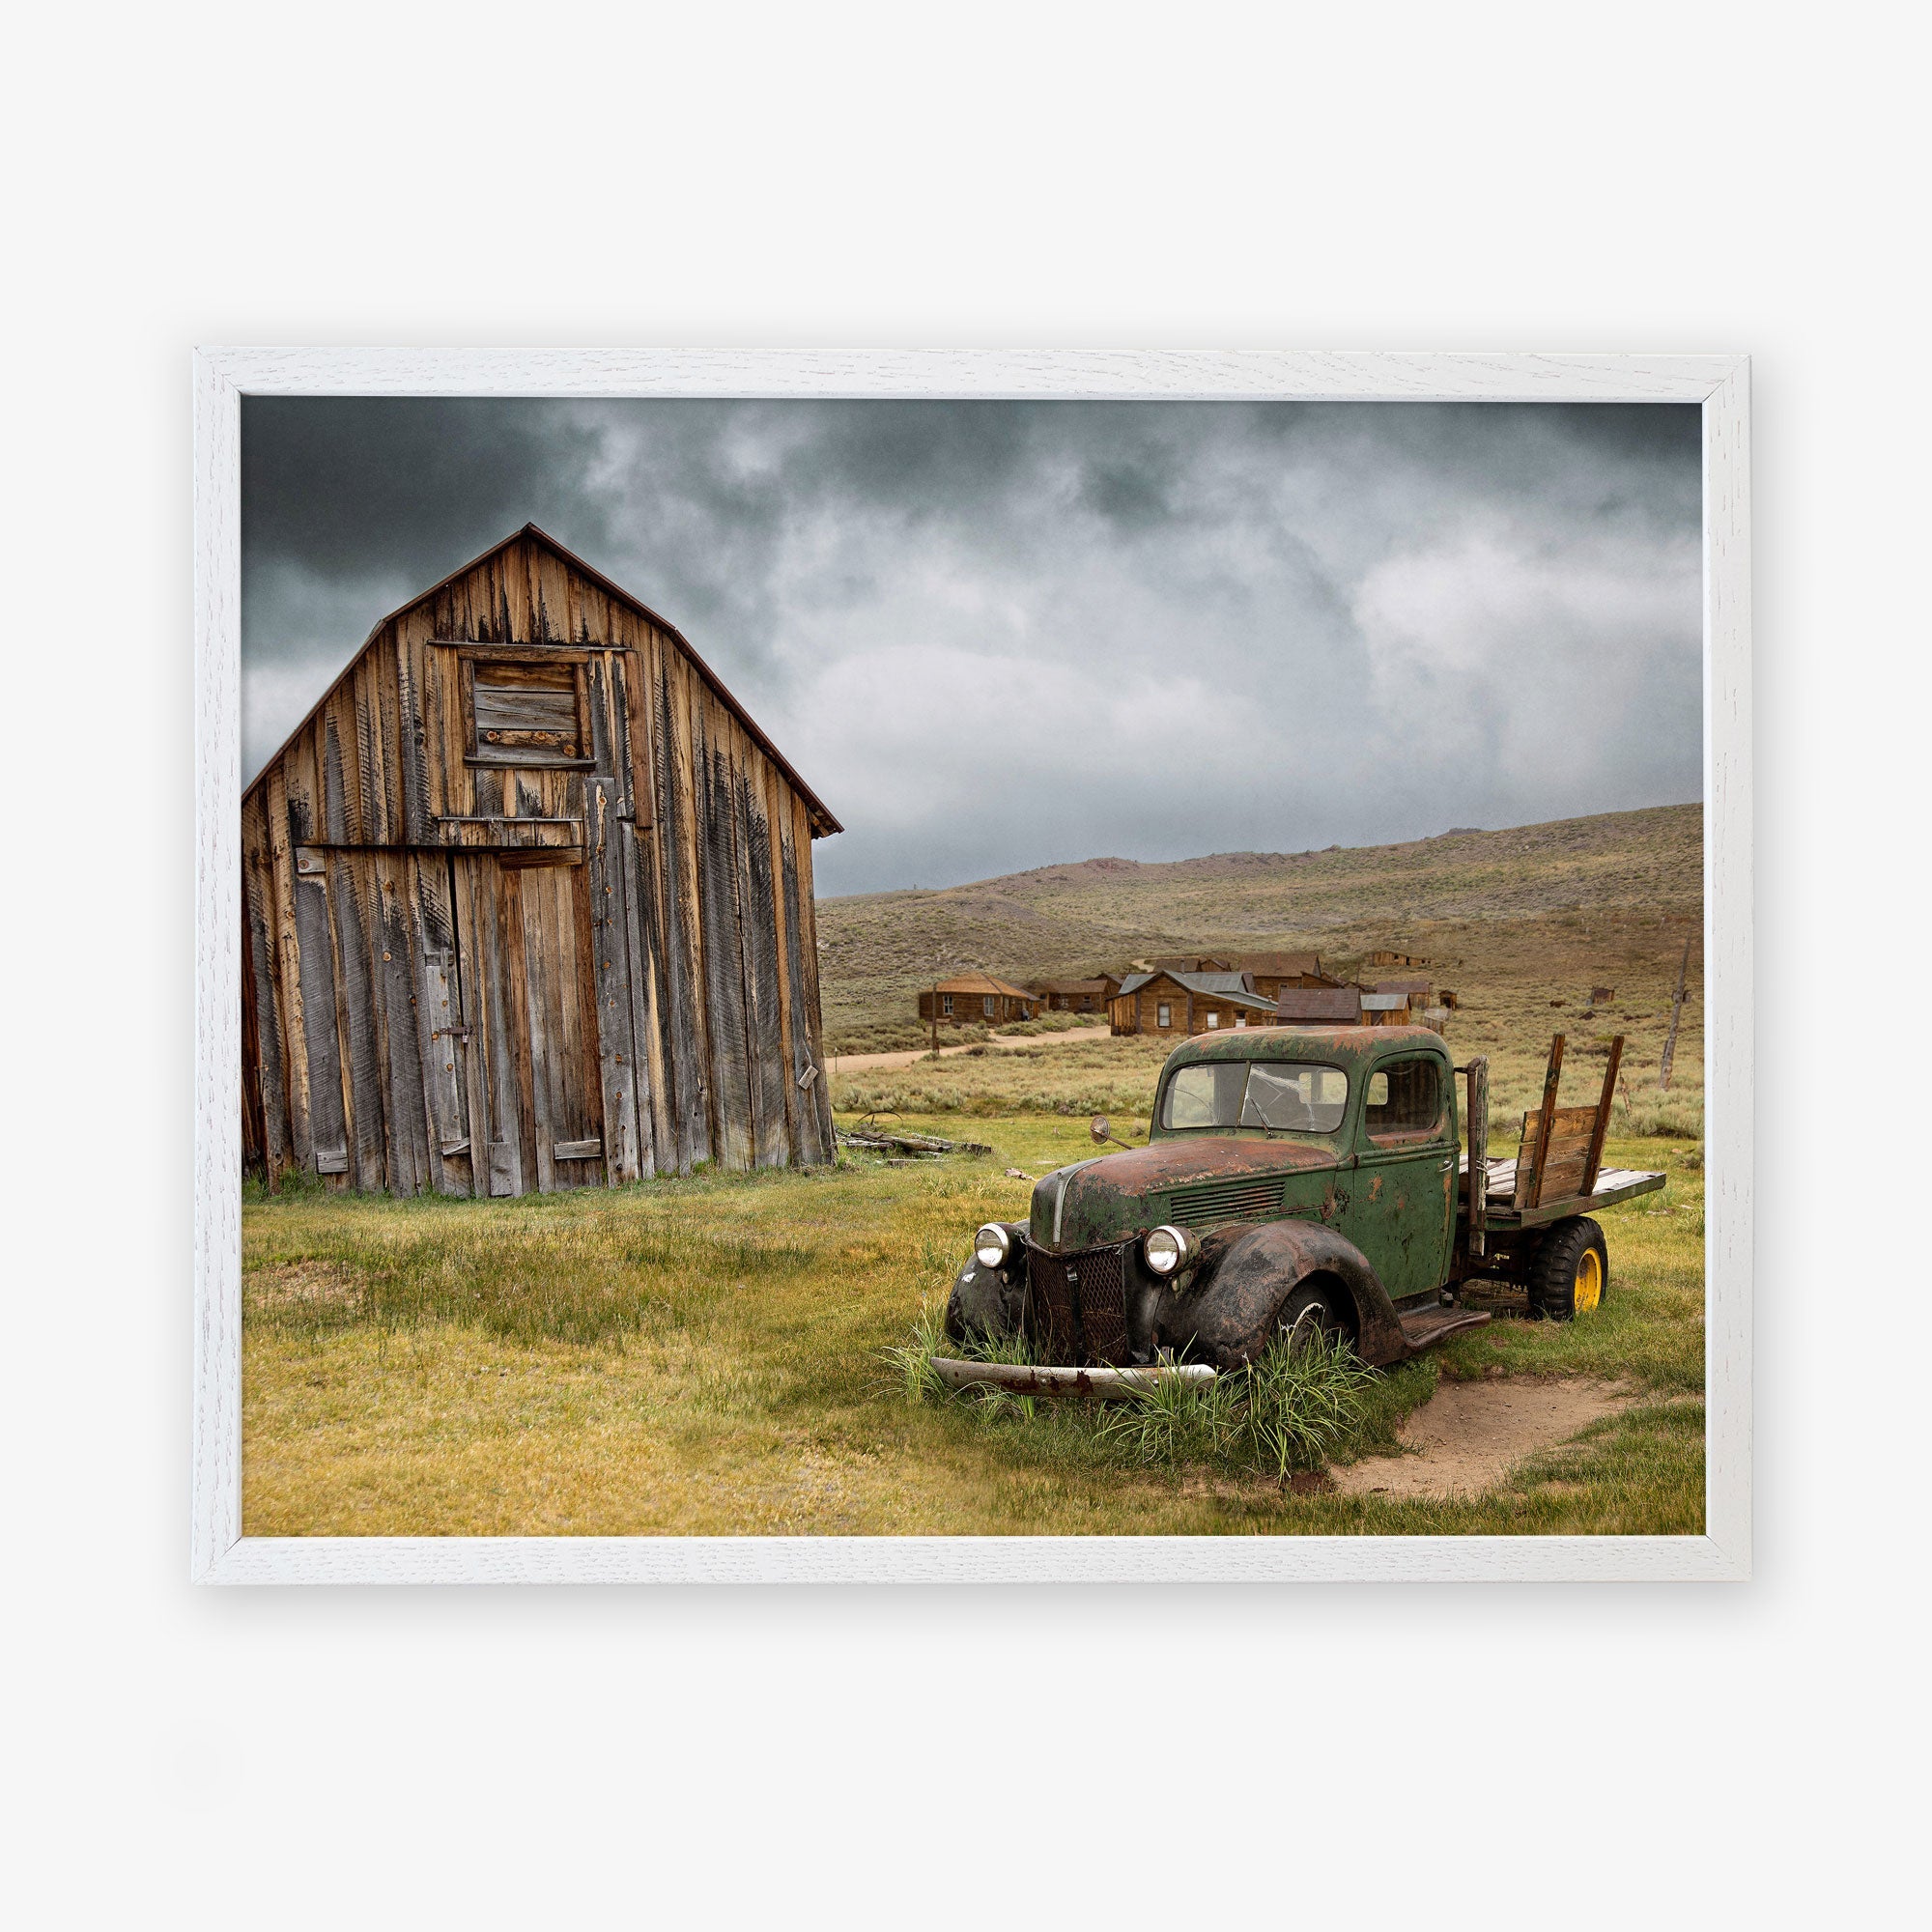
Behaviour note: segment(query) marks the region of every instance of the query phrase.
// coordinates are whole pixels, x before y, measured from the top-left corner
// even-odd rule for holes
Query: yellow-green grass
[[[1377,1408],[1382,1435],[1447,1377],[1598,1375],[1638,1393],[1641,1403],[1478,1499],[1439,1502],[1294,1492],[1268,1479],[1126,1467],[1078,1414],[1031,1423],[907,1401],[887,1353],[944,1294],[975,1224],[1023,1214],[1029,1183],[1005,1177],[1009,1165],[1035,1173],[1091,1151],[1084,1117],[975,1115],[972,1131],[993,1153],[898,1165],[849,1154],[836,1172],[712,1176],[507,1202],[407,1201],[292,1192],[244,1204],[244,1526],[249,1534],[1031,1533],[1698,1532],[1702,1527],[1702,1173],[1692,1143],[1614,1142],[1612,1159],[1670,1168],[1669,1191],[1608,1213],[1611,1293],[1599,1315],[1571,1326],[1498,1321],[1387,1378]],[[957,1133],[956,1113],[909,1117],[919,1130]]]

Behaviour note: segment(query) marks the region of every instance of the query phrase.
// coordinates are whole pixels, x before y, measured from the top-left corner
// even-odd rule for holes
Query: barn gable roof
[[[673,639],[693,668],[731,712],[745,731],[779,769],[808,807],[813,838],[839,833],[844,828],[676,626],[533,523],[527,522],[380,618],[321,696],[267,760],[247,790],[251,792],[327,703],[384,629],[520,540],[542,544],[563,563]]]

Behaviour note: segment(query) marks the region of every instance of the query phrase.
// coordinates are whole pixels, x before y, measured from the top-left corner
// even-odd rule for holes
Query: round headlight
[[[975,1254],[980,1264],[988,1268],[997,1268],[1004,1265],[1010,1251],[1010,1237],[1006,1228],[999,1224],[985,1224],[979,1229],[975,1237]]]
[[[1156,1274],[1164,1277],[1172,1275],[1189,1260],[1195,1246],[1193,1239],[1183,1230],[1164,1224],[1150,1232],[1144,1241],[1144,1254],[1149,1268]]]

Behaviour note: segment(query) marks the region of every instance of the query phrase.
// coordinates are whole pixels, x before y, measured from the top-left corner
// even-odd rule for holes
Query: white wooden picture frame
[[[195,355],[196,908],[196,1107],[191,1576],[212,1582],[1064,1581],[1742,1579],[1749,1576],[1751,1537],[1752,904],[1748,362],[1743,355],[1197,352],[456,350],[205,348]],[[241,401],[243,394],[639,397],[1404,400],[1698,403],[1703,416],[1707,1446],[1706,1534],[1687,1537],[1534,1536],[268,1538],[242,1534],[241,1025],[240,973],[241,629]]]

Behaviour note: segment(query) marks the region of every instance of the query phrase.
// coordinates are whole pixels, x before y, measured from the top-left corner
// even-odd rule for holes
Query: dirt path
[[[1520,1379],[1440,1383],[1435,1396],[1412,1415],[1401,1432],[1402,1442],[1420,1453],[1367,1460],[1329,1471],[1337,1489],[1347,1493],[1385,1493],[1393,1497],[1468,1495],[1495,1487],[1513,1464],[1524,1457],[1565,1441],[1595,1421],[1629,1406],[1634,1398],[1612,1384],[1574,1378],[1555,1380]]]
[[[941,1058],[964,1054],[974,1045],[998,1046],[1055,1045],[1110,1037],[1105,1024],[1034,1036],[990,1036],[987,1040],[940,1048]],[[904,1068],[931,1056],[929,1047],[917,1050],[830,1057],[829,1072],[835,1075],[865,1070]]]

